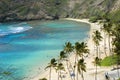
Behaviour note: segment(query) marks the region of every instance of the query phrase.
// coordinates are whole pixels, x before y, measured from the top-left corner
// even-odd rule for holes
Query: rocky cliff
[[[74,5],[75,6],[71,8],[73,8],[71,11],[72,15],[71,13],[70,17],[75,17],[73,18],[80,17],[88,17],[98,15],[104,14],[106,12],[111,12],[112,9],[114,12],[114,8],[117,8],[116,9],[116,10],[120,7],[116,7],[118,8],[115,7],[118,6],[119,6],[118,1],[120,4],[120,0],[74,0],[76,1],[70,0],[71,4],[70,2],[71,5],[68,6]]]
[[[65,0],[60,0],[63,2],[58,2],[55,0],[0,0],[0,21],[6,21],[21,20],[27,20],[42,19],[51,19],[58,18],[58,16],[64,16],[66,10],[65,10],[67,2],[66,4],[66,0],[64,1]],[[59,9],[59,14],[58,12]],[[63,14],[62,12],[63,10]]]
[[[42,19],[58,19],[60,17],[66,17],[79,18],[84,17],[82,18],[87,18],[91,16],[98,15],[100,15],[104,13],[105,12],[109,11],[114,11],[120,8],[120,4],[119,6],[120,0],[0,0],[0,22],[7,21],[25,20],[29,20]]]

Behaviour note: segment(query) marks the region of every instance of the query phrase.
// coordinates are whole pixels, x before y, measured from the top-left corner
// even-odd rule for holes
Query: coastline
[[[95,71],[95,67],[93,63],[92,63],[95,57],[94,46],[94,44],[92,40],[92,35],[95,30],[99,30],[100,32],[100,27],[101,25],[97,23],[90,23],[88,19],[78,19],[68,18],[63,19],[66,20],[70,20],[74,21],[81,22],[85,23],[90,24],[90,30],[89,34],[90,36],[87,41],[88,48],[90,49],[90,53],[88,57],[86,58],[85,59],[86,64],[87,68],[87,72],[83,74],[86,76],[85,79],[86,80],[90,79],[91,80],[95,79],[94,78]],[[49,76],[49,70],[48,70],[43,73],[39,74],[39,76],[37,76],[33,79],[31,80],[38,80],[42,78],[47,78],[48,80]],[[101,68],[97,67],[99,68],[98,72],[102,74],[98,75],[98,76],[100,79],[98,80],[104,80],[104,72],[110,69],[108,68]],[[56,71],[53,69],[52,70],[52,80],[57,80],[58,78]],[[63,75],[67,76],[63,79],[65,80],[71,80],[69,76],[68,71],[67,72],[66,70],[67,74],[66,73]],[[72,56],[71,54],[70,60],[72,64],[74,60],[74,55],[75,57],[74,53]],[[103,41],[99,43],[103,44],[101,45],[103,45],[104,42]],[[65,66],[66,69],[66,64],[64,64]],[[82,78],[80,77],[79,77],[80,79]],[[103,55],[104,57],[104,54]]]

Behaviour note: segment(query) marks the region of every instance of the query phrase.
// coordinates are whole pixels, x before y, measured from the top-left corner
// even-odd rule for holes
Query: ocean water
[[[31,80],[40,73],[41,73],[44,71],[45,65],[46,67],[50,60],[50,59],[55,57],[56,59],[58,56],[60,51],[63,50],[64,44],[69,41],[73,43],[73,44],[77,41],[87,41],[85,40],[89,37],[88,33],[90,30],[90,26],[89,24],[71,21],[64,20],[60,20],[58,21],[35,21],[23,22],[5,23],[1,23],[0,26],[0,80]]]

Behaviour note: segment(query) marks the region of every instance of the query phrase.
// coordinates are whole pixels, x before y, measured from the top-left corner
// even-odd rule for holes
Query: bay
[[[65,42],[67,42],[69,41],[74,44],[75,42],[79,41],[86,41],[89,36],[90,26],[89,24],[71,21],[63,20],[59,20],[57,21],[37,21],[21,22],[5,23],[1,23],[0,26],[0,72],[2,73],[6,71],[10,72],[12,74],[8,75],[0,75],[0,79],[3,80],[21,80],[26,79],[24,80],[29,80],[36,76],[40,73],[44,72],[44,68],[46,67],[49,62],[51,58],[57,58],[61,50],[63,50]]]

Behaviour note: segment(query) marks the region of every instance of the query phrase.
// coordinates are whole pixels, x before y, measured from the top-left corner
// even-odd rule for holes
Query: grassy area
[[[117,60],[117,56],[115,55],[113,56],[109,56],[104,58],[101,62],[101,66],[110,66],[115,65]]]

